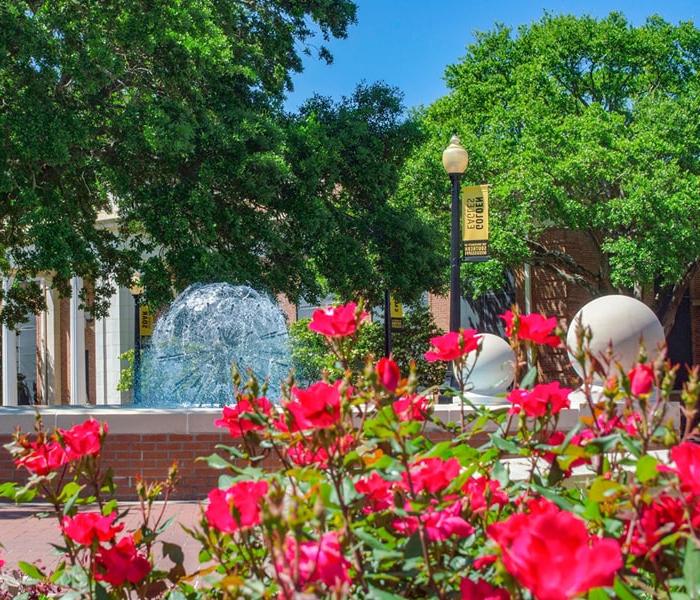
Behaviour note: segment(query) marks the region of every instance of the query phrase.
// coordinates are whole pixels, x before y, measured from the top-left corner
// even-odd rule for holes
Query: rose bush
[[[537,354],[562,343],[556,320],[539,315],[521,315],[515,308],[503,316],[519,360],[517,380],[501,408],[472,407],[463,411],[459,423],[443,422],[435,408],[440,395],[432,388],[419,394],[415,371],[402,372],[392,358],[371,359],[358,371],[349,356],[367,315],[361,305],[349,304],[315,314],[312,326],[345,370],[342,378],[300,386],[291,378],[278,405],[267,400],[253,377],[243,385],[236,374],[236,405],[225,408],[216,424],[229,431],[233,441],[205,459],[221,473],[218,487],[208,494],[198,525],[188,533],[200,543],[200,570],[186,574],[175,567],[167,573],[154,569],[154,545],[161,527],[147,513],[158,493],[173,486],[174,474],[161,486],[139,488],[146,505],[141,528],[127,532],[115,501],[105,499],[114,489],[98,464],[106,427],[91,421],[68,432],[37,433],[34,439],[18,432],[10,449],[17,465],[32,474],[26,486],[4,491],[19,501],[39,492],[54,505],[65,542],[66,559],[53,574],[27,570],[38,579],[96,597],[165,596],[172,598],[375,598],[382,600],[408,598],[521,599],[556,600],[587,596],[594,600],[648,598],[691,599],[700,596],[700,448],[692,443],[690,425],[677,434],[671,415],[670,395],[677,369],[660,358],[650,363],[641,349],[638,365],[625,372],[613,360],[589,355],[590,332],[579,328],[578,345],[570,350],[583,371],[581,419],[574,427],[562,428],[562,417],[574,400],[558,382],[538,382]],[[427,359],[453,366],[460,393],[468,386],[467,356],[479,352],[479,334],[468,329],[433,338]],[[692,424],[700,394],[698,369],[692,369],[682,392],[682,409]],[[593,380],[606,381],[602,394],[594,395]]]
[[[24,486],[13,483],[0,484],[0,495],[18,502],[30,501],[38,497],[52,506],[62,543],[54,548],[64,555],[51,572],[47,572],[38,565],[19,562],[20,573],[7,573],[0,575],[0,598],[45,598],[52,597],[75,598],[117,598],[154,596],[174,587],[184,573],[181,560],[176,560],[169,572],[156,570],[153,549],[158,537],[170,524],[163,519],[165,507],[177,480],[177,468],[173,466],[164,481],[155,483],[137,482],[136,491],[139,502],[139,524],[134,528],[125,532],[125,518],[129,510],[120,510],[115,494],[112,470],[101,465],[101,452],[109,427],[91,418],[66,430],[44,431],[41,416],[37,415],[35,433],[31,435],[18,431],[6,448],[11,454],[17,468],[25,470],[29,476]],[[163,500],[156,511],[155,500]]]

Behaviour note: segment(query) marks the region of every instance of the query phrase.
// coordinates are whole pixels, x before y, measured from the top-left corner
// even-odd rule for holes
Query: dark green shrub
[[[418,304],[406,311],[403,330],[393,333],[393,343],[392,354],[404,374],[408,373],[410,360],[415,358],[418,380],[425,386],[438,385],[444,381],[445,367],[440,363],[429,363],[422,358],[429,346],[429,338],[442,334],[427,307]],[[319,379],[324,369],[328,370],[333,378],[341,377],[341,371],[333,356],[328,353],[323,338],[308,329],[309,319],[302,319],[290,325],[290,335],[292,362],[297,379],[302,383],[307,384]],[[361,366],[367,355],[382,356],[384,349],[384,337],[383,322],[379,320],[371,323],[362,328],[357,343],[353,348],[352,357],[354,369]]]

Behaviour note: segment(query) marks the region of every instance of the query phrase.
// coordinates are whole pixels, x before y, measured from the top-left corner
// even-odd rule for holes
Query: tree
[[[400,193],[406,203],[417,197],[426,214],[444,214],[436,223],[445,233],[449,224],[444,210],[448,185],[439,165],[440,152],[453,132],[459,134],[472,159],[466,175],[467,181],[492,184],[492,261],[464,268],[465,284],[476,293],[499,286],[505,271],[526,262],[551,269],[567,281],[584,287],[594,295],[618,291],[629,294],[643,288],[654,290],[653,307],[668,330],[672,326],[678,304],[700,261],[700,118],[700,31],[689,22],[674,26],[657,17],[650,17],[643,26],[633,27],[617,12],[604,19],[546,15],[540,21],[514,32],[502,26],[478,35],[463,59],[445,71],[449,92],[420,115],[427,140],[408,161]],[[567,252],[554,249],[540,242],[544,230],[553,227],[577,230],[586,235],[602,255],[598,269],[588,269]]]
[[[194,281],[224,280],[249,283],[273,293],[287,292],[292,298],[320,293],[325,282],[343,291],[351,285],[353,268],[358,266],[358,291],[390,283],[408,288],[413,279],[382,270],[388,258],[377,256],[383,235],[391,252],[400,254],[431,233],[410,210],[389,207],[388,200],[415,129],[404,121],[398,93],[383,86],[363,86],[353,98],[336,105],[316,98],[297,116],[285,115],[281,106],[293,72],[301,70],[301,52],[309,53],[317,38],[344,37],[356,14],[352,0],[273,0],[180,2],[134,0],[31,2],[7,0],[0,8],[0,271],[15,278],[0,317],[7,322],[18,322],[27,310],[40,310],[43,302],[34,278],[50,272],[53,286],[69,296],[69,278],[77,274],[93,284],[93,293],[82,297],[88,308],[99,315],[116,285],[127,285],[136,271],[140,272],[149,302],[163,303],[177,290]],[[120,231],[114,232],[94,227],[97,213],[113,204],[120,213]],[[359,125],[358,117],[376,109],[382,116]],[[358,239],[351,241],[332,230],[341,224]],[[330,62],[330,52],[321,45],[317,55]],[[340,180],[308,181],[314,175]],[[385,281],[372,278],[383,272]],[[337,134],[350,135],[339,142]]]
[[[308,244],[299,243],[287,260],[300,262],[299,271],[307,270],[308,283],[304,291],[333,292],[344,298],[362,296],[376,304],[380,303],[386,288],[405,302],[415,302],[426,289],[437,290],[445,283],[442,274],[445,259],[440,255],[438,233],[418,216],[415,206],[397,205],[393,200],[403,164],[420,138],[416,123],[405,119],[400,92],[383,84],[362,85],[351,95],[336,103],[327,98],[315,96],[302,106],[298,114],[289,118],[289,162],[292,166],[294,184],[285,190],[284,206],[294,205],[300,219],[292,225],[286,244],[297,235],[306,236]]]

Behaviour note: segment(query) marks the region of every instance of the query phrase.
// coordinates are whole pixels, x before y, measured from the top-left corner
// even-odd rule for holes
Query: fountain
[[[178,296],[165,314],[158,319],[150,344],[143,356],[141,383],[141,398],[137,406],[152,407],[216,407],[232,402],[231,368],[233,364],[244,375],[249,368],[262,381],[269,380],[269,398],[279,398],[281,385],[290,370],[287,328],[284,315],[273,300],[247,286],[236,286],[226,283],[192,284]]]

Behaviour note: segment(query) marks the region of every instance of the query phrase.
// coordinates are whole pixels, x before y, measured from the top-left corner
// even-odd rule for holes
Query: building
[[[80,310],[78,298],[83,283],[78,277],[72,280],[73,295],[70,299],[60,298],[47,279],[42,280],[47,309],[20,326],[18,332],[2,329],[2,390],[3,406],[29,402],[54,405],[66,404],[117,405],[131,403],[131,393],[117,390],[122,369],[128,364],[119,357],[135,345],[136,301],[127,288],[121,288],[112,296],[109,314],[104,318],[94,320]],[[566,327],[579,308],[591,299],[585,291],[562,280],[547,269],[539,267],[515,272],[510,288],[474,303],[462,302],[462,326],[498,333],[500,325],[498,314],[516,302],[526,311],[558,316]],[[700,364],[700,276],[696,276],[683,297],[674,328],[668,338],[670,358],[682,364]],[[599,258],[586,242],[585,237],[571,231],[553,230],[546,235],[546,242],[574,254],[586,266],[595,267]],[[564,349],[547,353],[544,368],[548,377],[568,381],[573,375]],[[424,294],[424,301],[430,308],[439,327],[447,330],[449,318],[449,297]],[[309,316],[315,307],[304,303],[296,306],[281,297],[280,304],[290,322]],[[98,219],[98,226],[110,227],[116,225],[116,215],[104,213]]]

